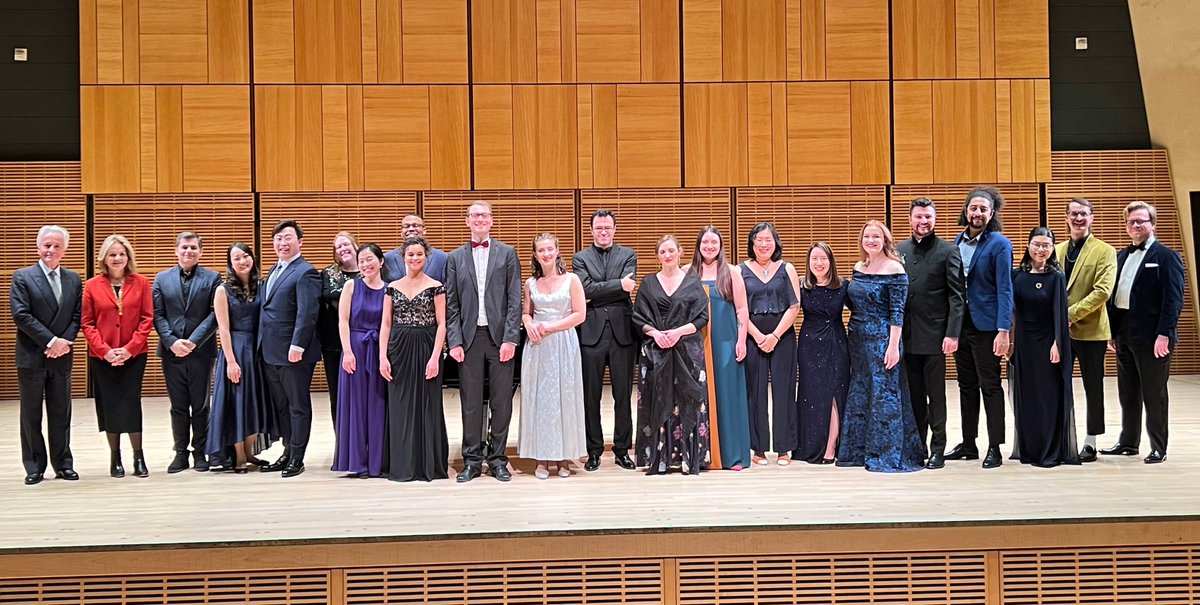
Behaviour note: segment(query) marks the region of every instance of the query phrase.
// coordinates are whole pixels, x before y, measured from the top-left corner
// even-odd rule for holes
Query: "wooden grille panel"
[[[71,235],[63,265],[79,274],[84,281],[90,273],[86,268],[87,260],[86,197],[80,193],[80,162],[40,162],[36,163],[0,163],[0,240],[7,243],[0,255],[0,400],[18,398],[18,388],[15,365],[16,330],[9,307],[9,296],[13,271],[37,262],[36,237],[41,225],[56,224],[67,229]],[[81,331],[74,345],[75,359],[72,380],[72,396],[86,397],[86,344]]]
[[[1187,263],[1180,219],[1166,150],[1144,150],[1138,151],[1084,152],[1056,152],[1053,157],[1053,182],[1047,184],[1047,220],[1056,231],[1066,233],[1065,210],[1071,198],[1083,196],[1094,204],[1093,234],[1119,249],[1130,243],[1123,224],[1123,209],[1130,201],[1141,200],[1154,205],[1157,210],[1156,237],[1165,244],[1181,254]],[[1183,374],[1200,372],[1200,331],[1193,302],[1193,287],[1185,287],[1185,300],[1178,326],[1180,340],[1172,358],[1172,373]],[[1106,358],[1108,375],[1115,375],[1115,358],[1111,355]]]
[[[485,200],[493,206],[493,237],[514,247],[521,260],[522,274],[528,277],[533,238],[545,231],[552,233],[559,239],[559,247],[564,260],[568,261],[578,244],[573,191],[482,191],[472,192],[445,191],[424,193],[423,209],[428,238],[431,245],[449,252],[468,242],[471,234],[466,224],[466,211],[472,200]]]
[[[615,212],[617,227],[615,242],[635,250],[638,256],[638,279],[659,271],[660,267],[656,257],[657,242],[660,237],[669,233],[677,237],[682,248],[681,265],[689,262],[694,251],[695,238],[700,229],[710,224],[716,226],[725,236],[728,255],[732,253],[732,246],[736,239],[731,232],[731,200],[729,188],[698,189],[591,190],[581,192],[580,219],[578,223],[582,242],[591,243],[589,219],[592,213],[599,208],[607,208]]]
[[[329,601],[329,571],[300,571],[292,572],[145,576],[0,581],[0,604],[94,605],[120,603],[143,605],[216,604],[261,605],[326,605]]]
[[[987,590],[984,552],[776,557],[678,559],[679,605],[719,605],[777,603],[838,603],[843,605],[896,603],[913,604],[982,604],[986,602]]]
[[[176,265],[175,238],[181,231],[195,231],[205,238],[205,253],[201,259],[201,265],[223,273],[226,265],[225,248],[234,241],[252,242],[254,219],[253,195],[249,193],[226,194],[129,195],[98,195],[94,197],[92,231],[96,250],[108,235],[116,233],[126,236],[134,248],[139,272],[152,280],[158,272]],[[158,335],[152,329],[149,342],[149,356],[142,391],[143,396],[166,395],[160,360],[157,355]],[[94,268],[89,268],[88,275],[95,274]]]
[[[347,570],[345,574],[346,605],[386,603],[390,605],[425,604],[502,605],[521,603],[537,603],[563,605],[612,605],[657,604],[664,602],[663,561],[656,559],[641,561],[570,561],[546,563],[520,563],[461,566],[457,565],[405,567]]]
[[[1097,604],[1114,605],[1130,603],[1191,604],[1196,602],[1195,595],[1200,589],[1200,576],[1196,574],[1200,561],[1200,549],[1194,546],[1174,547],[1110,548],[1099,549],[1022,551],[1001,553],[1002,582],[1002,601],[1005,605],[1076,604]]]

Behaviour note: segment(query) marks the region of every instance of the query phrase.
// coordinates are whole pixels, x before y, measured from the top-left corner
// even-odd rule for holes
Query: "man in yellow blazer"
[[[1056,253],[1063,265],[1067,280],[1068,315],[1072,357],[1078,360],[1087,402],[1087,438],[1080,454],[1081,462],[1092,462],[1097,459],[1096,436],[1104,433],[1104,359],[1111,334],[1106,304],[1115,286],[1117,273],[1116,255],[1113,247],[1090,233],[1094,216],[1091,202],[1083,198],[1075,198],[1068,205],[1066,219],[1071,239],[1058,243]]]

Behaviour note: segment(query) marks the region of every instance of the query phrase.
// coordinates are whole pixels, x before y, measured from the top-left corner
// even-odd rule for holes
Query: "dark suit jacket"
[[[636,276],[636,253],[632,250],[614,243],[608,251],[608,271],[604,269],[605,265],[601,252],[594,246],[590,246],[576,253],[572,259],[572,270],[582,281],[587,301],[585,321],[579,327],[580,343],[585,346],[595,345],[599,340],[606,324],[611,325],[614,339],[621,345],[634,345],[631,320],[632,303],[630,294],[622,289],[620,281],[623,276],[632,273]]]
[[[966,299],[974,326],[980,331],[1012,330],[1013,296],[1011,278],[1013,266],[1012,244],[1008,238],[995,230],[982,234],[970,264],[971,268],[966,279],[967,288]],[[965,236],[961,232],[954,241],[956,248]]]
[[[265,296],[260,316],[258,348],[265,363],[282,366],[289,364],[288,355],[291,346],[304,348],[302,363],[315,363],[322,357],[316,328],[321,284],[319,272],[302,257],[298,255],[281,273],[269,294],[265,294],[270,273],[259,289]]]
[[[16,270],[12,277],[10,292],[10,309],[14,323],[18,329],[15,354],[17,368],[69,371],[73,363],[73,350],[62,357],[52,359],[45,356],[46,349],[51,340],[56,337],[69,341],[73,346],[81,326],[82,281],[78,274],[59,265],[59,279],[62,292],[62,302],[56,301],[51,288],[39,264]]]
[[[88,344],[90,357],[103,358],[112,348],[123,348],[133,357],[148,351],[148,336],[153,327],[153,302],[149,280],[140,273],[126,275],[121,291],[121,304],[119,309],[117,299],[108,277],[104,275],[98,275],[91,278],[84,284],[81,323],[81,327]]]
[[[1158,335],[1168,336],[1172,345],[1178,341],[1177,324],[1184,303],[1184,269],[1179,254],[1156,240],[1145,252],[1142,264],[1135,277],[1131,290],[1129,310],[1122,310],[1115,307],[1116,289],[1107,303],[1113,336],[1117,337],[1127,322],[1134,342],[1146,346],[1152,346]],[[1120,276],[1129,253],[1126,248],[1117,253],[1117,283],[1119,288]]]
[[[923,355],[941,354],[943,338],[959,338],[962,322],[964,299],[966,290],[961,257],[957,247],[931,233],[919,243],[913,237],[901,242],[897,248],[902,257],[909,280],[908,297],[902,335],[905,352]]]
[[[431,247],[425,264],[424,272],[432,278],[445,284],[445,270],[447,262],[447,253],[439,249]],[[385,276],[389,281],[402,278],[406,273],[406,268],[404,264],[402,246],[384,254],[385,270]]]
[[[491,237],[489,245],[488,274],[483,295],[484,309],[488,318],[488,331],[497,346],[505,342],[519,344],[522,290],[519,258],[513,248]],[[447,259],[445,281],[447,294],[446,305],[448,346],[452,348],[456,346],[470,347],[475,335],[480,302],[477,287],[475,266],[470,245],[465,244],[450,253]]]
[[[156,275],[152,289],[154,309],[154,326],[159,337],[158,356],[164,358],[174,358],[175,354],[169,349],[178,339],[187,339],[197,346],[187,358],[215,359],[217,352],[217,343],[215,338],[216,322],[212,304],[215,293],[221,282],[220,273],[203,267],[195,267],[188,298],[184,299],[181,284],[181,268],[177,265]]]

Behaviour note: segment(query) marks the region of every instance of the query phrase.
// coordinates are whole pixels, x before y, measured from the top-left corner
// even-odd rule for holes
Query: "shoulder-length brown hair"
[[[127,263],[125,269],[125,276],[137,273],[136,267],[134,250],[127,238],[122,235],[114,234],[107,237],[103,242],[100,247],[97,258],[97,264],[98,274],[107,275],[108,271],[105,261],[107,254],[114,245],[119,245],[123,246],[127,254]]]
[[[876,220],[868,220],[860,231],[859,243],[860,251],[860,260],[866,266],[869,262],[869,256],[862,244],[862,239],[867,228],[874,227],[879,229],[884,239],[882,250],[884,256],[902,263],[903,262],[897,250],[894,239],[891,232],[883,222]]]
[[[826,254],[829,261],[829,281],[826,287],[835,290],[841,287],[842,281],[837,271],[836,259],[830,246],[825,241],[818,241],[810,246],[805,256],[805,274],[801,282],[802,289],[811,290],[818,285],[814,274],[809,265],[809,259],[813,250],[820,249]]]
[[[733,301],[733,294],[732,279],[725,253],[725,240],[719,229],[712,225],[702,227],[697,236],[694,251],[689,272],[699,279],[702,277],[704,260],[700,250],[701,241],[706,234],[711,233],[715,234],[721,242],[715,261],[716,265],[716,287],[721,297],[728,301]]]

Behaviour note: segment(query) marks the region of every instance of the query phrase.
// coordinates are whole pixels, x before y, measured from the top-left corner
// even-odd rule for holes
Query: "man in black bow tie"
[[[447,339],[451,357],[460,364],[460,393],[463,422],[462,454],[465,468],[456,476],[459,483],[467,482],[481,475],[483,461],[487,461],[490,474],[500,481],[509,481],[511,476],[505,451],[512,410],[514,358],[519,337],[522,292],[519,260],[514,248],[489,236],[493,221],[491,205],[483,201],[474,201],[468,209],[466,223],[473,239],[448,255],[445,274]],[[488,407],[484,408],[483,391],[485,375],[489,381]],[[490,418],[488,435],[484,435],[483,425],[486,418]]]
[[[1125,225],[1132,244],[1117,254],[1117,284],[1108,306],[1117,361],[1118,396],[1122,410],[1122,429],[1118,442],[1100,453],[1112,455],[1137,455],[1139,451],[1143,403],[1146,411],[1146,428],[1152,449],[1143,461],[1149,464],[1160,463],[1166,459],[1168,432],[1168,383],[1171,352],[1178,339],[1177,324],[1184,301],[1184,270],[1179,254],[1155,239],[1156,208],[1142,201],[1134,201],[1124,209]]]

